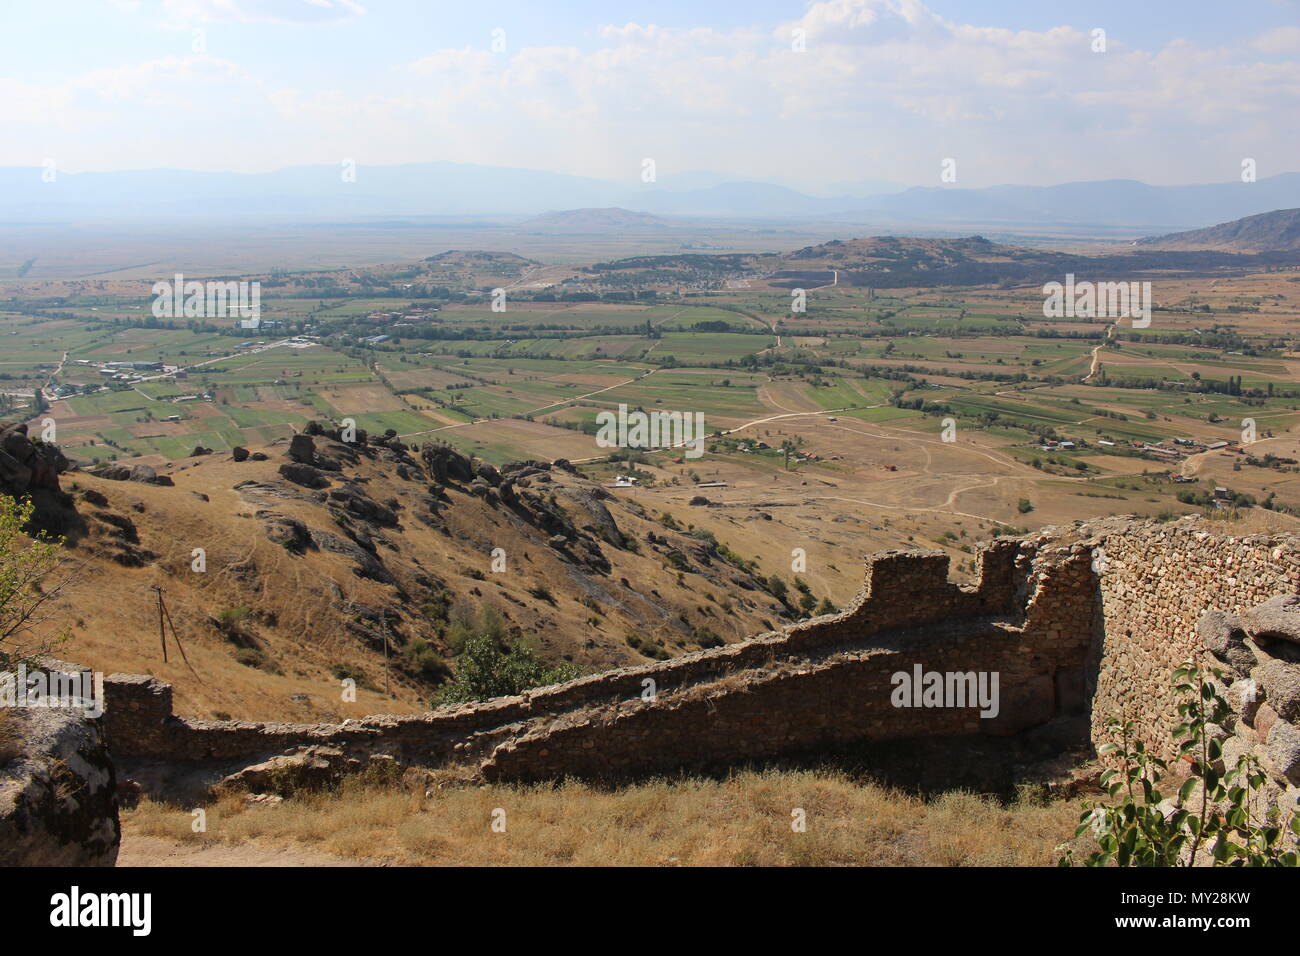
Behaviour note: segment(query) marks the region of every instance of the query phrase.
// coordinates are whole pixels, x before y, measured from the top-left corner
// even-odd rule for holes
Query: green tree
[[[454,679],[434,695],[435,704],[463,703],[519,694],[530,688],[563,682],[581,675],[580,669],[568,662],[547,665],[533,647],[520,638],[507,635],[499,614],[494,609],[485,607],[475,622],[453,621],[450,637],[454,647],[459,641],[462,648],[456,660]]]
[[[24,532],[32,520],[35,507],[29,499],[20,500],[0,495],[0,667],[7,669],[21,662],[29,662],[50,652],[53,647],[67,636],[66,630],[52,633],[47,629],[52,603],[72,578],[70,571],[50,585],[49,580],[68,564],[61,546],[63,542],[38,533],[34,538]]]

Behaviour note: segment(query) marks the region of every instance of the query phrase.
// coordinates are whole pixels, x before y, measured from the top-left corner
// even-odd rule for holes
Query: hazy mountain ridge
[[[1151,248],[1174,250],[1209,249],[1243,252],[1280,252],[1300,250],[1300,208],[1276,210],[1258,215],[1246,217],[1206,228],[1139,240],[1137,244]]]
[[[1075,224],[1140,228],[1195,227],[1300,205],[1300,173],[1285,173],[1253,183],[1233,182],[1178,186],[1155,186],[1130,180],[1066,183],[1052,186],[916,187],[885,195],[811,196],[790,187],[762,181],[718,181],[720,174],[678,174],[648,185],[631,177],[625,182],[534,170],[439,161],[391,166],[312,165],[251,174],[173,170],[67,173],[35,167],[0,167],[0,221],[193,220],[223,216],[267,220],[289,217],[463,216],[474,215],[543,217],[557,210],[621,208],[651,217],[664,215],[829,220],[852,217],[902,225],[981,223],[1046,226]]]

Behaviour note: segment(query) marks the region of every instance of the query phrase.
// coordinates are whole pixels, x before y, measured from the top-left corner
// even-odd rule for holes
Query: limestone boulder
[[[1204,613],[1197,624],[1197,635],[1202,643],[1217,659],[1232,666],[1239,674],[1246,675],[1257,662],[1254,654],[1247,644],[1245,632],[1238,617],[1223,611],[1212,609]]]
[[[11,709],[4,716],[11,746],[0,748],[0,866],[113,866],[116,860],[120,841],[116,779],[101,718],[89,719],[78,709]]]
[[[1278,639],[1300,644],[1300,595],[1282,595],[1270,599],[1241,613],[1241,624],[1253,639]]]
[[[1275,724],[1270,732],[1266,749],[1267,755],[1275,770],[1293,785],[1300,785],[1300,730],[1288,723],[1280,721]]]
[[[1300,665],[1274,659],[1266,661],[1252,671],[1252,678],[1263,691],[1268,703],[1281,719],[1293,722],[1300,722]]]

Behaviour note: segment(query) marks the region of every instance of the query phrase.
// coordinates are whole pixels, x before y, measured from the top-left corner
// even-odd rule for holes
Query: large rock
[[[1285,595],[1272,598],[1265,602],[1241,613],[1241,624],[1252,638],[1279,639],[1300,644],[1300,595]]]
[[[58,476],[69,468],[69,462],[56,445],[29,439],[26,424],[11,422],[0,422],[0,484],[16,487],[17,491],[30,491],[36,489],[58,490]]]
[[[128,481],[166,486],[174,486],[174,482],[171,477],[164,475],[158,475],[153,467],[140,463],[129,466],[118,463],[109,463],[93,469],[90,473],[96,477],[116,481]]]
[[[503,478],[512,478],[516,480],[551,470],[550,462],[535,460],[519,461],[509,462],[501,466],[500,473]]]
[[[1288,723],[1278,721],[1269,733],[1266,752],[1274,769],[1294,785],[1300,785],[1300,730]]]
[[[518,502],[518,496],[516,492],[513,479],[508,478],[503,480],[497,490],[501,500],[503,502],[509,506],[515,506]]]
[[[221,782],[223,787],[255,793],[273,793],[283,797],[302,791],[327,789],[335,784],[346,767],[347,759],[339,749],[321,746],[309,746],[287,754],[279,755],[226,776]]]
[[[1283,720],[1294,722],[1300,721],[1300,665],[1274,659],[1266,661],[1253,670],[1251,676],[1262,690],[1269,704]]]
[[[473,480],[475,476],[470,458],[458,452],[449,446],[427,443],[422,446],[421,455],[431,479],[445,486],[449,481],[466,482]]]
[[[1232,666],[1239,674],[1247,675],[1257,662],[1254,654],[1246,643],[1246,635],[1237,616],[1218,610],[1209,610],[1203,614],[1197,625],[1197,634],[1204,646],[1218,659]]]
[[[332,501],[340,505],[355,517],[383,526],[396,527],[398,523],[397,515],[391,507],[374,501],[366,496],[355,487],[345,486],[329,492],[329,496]]]
[[[603,539],[616,547],[623,548],[625,544],[624,536],[608,509],[590,489],[565,489],[563,494],[582,508],[591,519],[588,526],[592,529]]]
[[[328,487],[330,483],[329,479],[318,469],[310,465],[294,461],[282,464],[279,469],[279,473],[288,480],[303,487],[318,489]]]
[[[4,714],[17,731],[17,754],[6,761],[0,751],[0,866],[112,866],[116,861],[120,838],[115,772],[106,743],[102,719],[89,719],[76,709],[12,709]]]
[[[174,480],[168,476],[157,474],[156,470],[147,465],[137,464],[131,467],[129,480],[142,483],[154,484],[164,486],[174,486]]]
[[[289,447],[286,453],[290,459],[296,462],[310,465],[315,462],[315,444],[313,438],[306,434],[299,433],[292,436]]]
[[[40,531],[55,535],[66,535],[74,538],[85,530],[83,522],[77,512],[72,497],[59,488],[59,475],[73,467],[56,445],[28,438],[26,424],[0,421],[0,493],[15,498],[29,498],[33,504],[33,518],[27,531]]]
[[[352,572],[360,577],[376,581],[383,584],[397,585],[396,580],[374,553],[356,542],[332,533],[317,529],[310,529],[312,543],[318,548],[348,557],[356,564]]]

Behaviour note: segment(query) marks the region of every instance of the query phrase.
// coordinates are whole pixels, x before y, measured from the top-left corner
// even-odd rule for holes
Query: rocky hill
[[[695,534],[580,475],[567,462],[523,461],[497,468],[440,445],[408,446],[393,437],[358,435],[348,443],[339,432],[311,423],[304,433],[260,449],[192,456],[163,468],[114,464],[70,473],[57,450],[29,441],[19,426],[4,433],[0,472],[6,493],[39,492],[43,526],[67,535],[80,572],[56,608],[72,635],[58,653],[97,670],[153,673],[175,684],[178,713],[306,720],[421,710],[454,669],[457,636],[494,613],[504,631],[527,640],[547,662],[567,661],[592,672],[736,641],[792,619],[793,612],[769,593],[747,564],[710,535]],[[181,647],[168,632],[167,662],[162,661],[157,585]],[[340,677],[357,678],[357,702],[340,701]]]
[[[1254,253],[1300,251],[1300,209],[1283,209],[1247,217],[1205,228],[1138,240],[1137,245],[1152,249],[1169,250],[1211,250]]]

